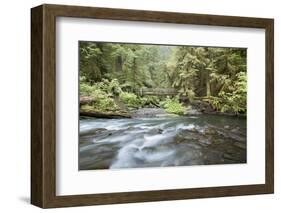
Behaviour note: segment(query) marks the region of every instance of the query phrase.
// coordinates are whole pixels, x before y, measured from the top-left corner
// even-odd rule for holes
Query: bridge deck
[[[169,95],[173,96],[178,94],[177,90],[173,88],[140,88],[139,90],[139,94],[142,96],[147,95],[162,96],[166,96]]]

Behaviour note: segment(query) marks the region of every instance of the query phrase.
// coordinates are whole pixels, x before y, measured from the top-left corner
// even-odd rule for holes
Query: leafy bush
[[[110,81],[107,79],[102,79],[102,81],[97,83],[95,83],[95,87],[105,92],[110,95],[118,95],[122,92],[121,88],[117,79],[114,79]]]
[[[109,110],[110,111],[114,111],[118,109],[118,108],[113,99],[109,97],[103,96],[99,95],[101,96],[96,96],[95,100],[94,98],[94,103],[91,105],[85,105],[81,106],[81,109],[87,111],[105,111]]]
[[[94,92],[95,88],[91,86],[86,83],[80,83],[80,95],[83,96],[92,96],[90,95]]]
[[[129,107],[131,107],[135,108],[140,106],[141,104],[141,102],[135,94],[127,92],[122,92],[120,95],[121,100]]]
[[[235,83],[234,84],[233,89],[229,91],[221,91],[218,95],[218,97],[213,97],[212,104],[216,109],[222,112],[247,113],[246,112],[247,106],[247,80],[246,73],[242,72],[236,74],[237,79]]]
[[[182,115],[184,113],[184,109],[185,109],[183,105],[180,103],[179,102],[177,99],[172,99],[168,98],[164,101],[160,102],[161,107],[163,107],[164,108],[166,112],[176,114]]]
[[[160,101],[159,97],[155,96],[148,96],[144,97],[141,97],[140,99],[141,105],[142,107],[148,105],[155,105],[153,106],[159,105]]]
[[[112,93],[107,92],[110,91],[109,87],[113,88],[109,81],[103,81],[92,85],[92,86],[86,83],[82,82],[80,84],[80,95],[83,96],[90,96],[94,101],[93,105],[89,106],[89,105],[83,106],[80,108],[87,111],[94,110],[101,111],[110,110],[114,111],[118,108],[114,101],[112,97]]]
[[[103,110],[113,110],[113,111],[117,109],[117,107],[113,99],[112,98],[108,98],[108,97],[104,99],[99,99],[99,100],[96,105],[97,108]]]
[[[119,83],[117,79],[113,79],[110,83],[109,81],[108,87],[110,88],[108,88],[110,91],[111,92],[115,95],[118,95],[122,93],[122,90]]]

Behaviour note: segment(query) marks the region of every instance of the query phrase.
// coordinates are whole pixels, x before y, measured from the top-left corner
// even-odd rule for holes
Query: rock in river
[[[235,142],[232,144],[237,147],[245,150],[246,148],[246,144],[245,143]]]

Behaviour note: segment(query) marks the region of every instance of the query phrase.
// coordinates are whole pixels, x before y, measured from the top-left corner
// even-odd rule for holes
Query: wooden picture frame
[[[274,23],[273,19],[240,17],[163,12],[120,9],[101,8],[45,4],[31,9],[31,204],[44,208],[75,206],[108,204],[140,202],[184,199],[229,196],[261,194],[273,193],[274,189]],[[206,188],[178,189],[151,191],[140,191],[132,192],[112,193],[59,196],[56,195],[56,66],[56,17],[86,18],[150,22],[221,26],[256,28],[265,29],[266,39],[266,74],[266,139],[265,137],[266,145],[265,154],[266,158],[265,179],[265,184],[251,185],[210,187]]]

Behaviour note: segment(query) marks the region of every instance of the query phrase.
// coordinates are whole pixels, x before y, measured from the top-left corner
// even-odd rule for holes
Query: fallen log
[[[131,118],[132,116],[131,114],[123,112],[108,112],[104,113],[106,112],[92,111],[80,111],[80,116],[86,116],[100,118],[114,119],[115,118]]]
[[[94,101],[94,99],[90,97],[86,96],[81,96],[80,99],[80,106],[85,105],[92,104]]]

